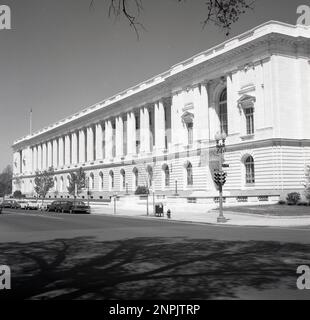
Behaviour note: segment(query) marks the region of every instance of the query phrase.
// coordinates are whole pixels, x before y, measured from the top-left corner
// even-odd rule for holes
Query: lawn
[[[225,210],[237,213],[246,213],[262,215],[285,216],[310,216],[310,206],[297,206],[281,205],[275,204],[277,205],[266,205],[262,206],[262,205],[258,206],[256,205],[251,206],[225,207]]]

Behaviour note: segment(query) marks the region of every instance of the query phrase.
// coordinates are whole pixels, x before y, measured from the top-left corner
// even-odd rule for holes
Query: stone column
[[[111,158],[112,160],[112,149],[113,145],[112,138],[112,124],[110,120],[106,120],[108,121],[105,121],[105,141],[106,151],[105,156],[106,154],[106,159],[110,160]]]
[[[71,148],[72,160],[72,164],[75,165],[78,163],[78,143],[77,132],[73,132],[71,135]]]
[[[87,128],[87,162],[95,161],[94,160],[94,134],[93,127],[91,126]]]
[[[208,95],[207,84],[200,84],[193,88],[194,107],[195,105],[194,114],[194,142],[201,142],[207,140],[209,137],[209,111],[208,113],[209,105],[209,99]]]
[[[32,174],[34,171],[34,148],[32,145],[31,150],[31,170],[30,170]]]
[[[42,145],[40,145],[42,144],[38,145],[38,170],[42,170]]]
[[[62,167],[64,166],[64,137],[60,137],[58,141],[59,151],[59,166]]]
[[[103,152],[102,148],[103,144],[103,134],[102,125],[103,124],[99,123],[97,124],[96,125],[96,160],[102,160],[103,158]]]
[[[82,130],[79,130],[79,138],[78,136],[79,142],[79,163],[85,163],[85,133],[84,129],[80,129]]]
[[[145,151],[145,123],[144,112],[144,108],[140,108],[140,140],[140,153],[144,153]]]
[[[123,120],[121,116],[117,117],[116,120],[116,156],[119,157],[123,156]]]
[[[129,112],[127,115],[127,151],[128,155],[136,154],[136,121],[135,117],[134,112]]]
[[[52,141],[49,141],[47,145],[48,159],[48,168],[49,168],[53,166],[53,154],[52,145]]]
[[[38,168],[38,148],[39,147],[35,146],[33,148],[34,155],[32,156],[34,156],[33,167],[33,172],[35,172]]]
[[[179,93],[175,93],[172,97],[171,116],[171,134],[172,144],[174,145],[178,145],[180,142],[182,135],[182,133],[180,129],[181,123],[180,116],[181,116],[178,111],[178,105],[180,102],[180,95]]]
[[[65,165],[68,166],[69,166],[71,161],[70,162],[71,154],[71,147],[70,138],[70,134],[67,134],[65,137]]]
[[[57,139],[54,139],[52,143],[53,155],[53,167],[56,168],[58,167],[58,143]]]
[[[47,167],[47,147],[46,143],[43,143],[42,148],[42,170],[45,170]]]
[[[157,151],[163,151],[165,148],[165,115],[164,106],[162,101],[161,101],[155,104],[155,141],[156,145],[155,146]]]
[[[149,153],[150,151],[150,137],[149,118],[149,113],[147,107],[144,107],[140,109],[140,128],[141,136],[140,134],[141,144],[141,153]]]

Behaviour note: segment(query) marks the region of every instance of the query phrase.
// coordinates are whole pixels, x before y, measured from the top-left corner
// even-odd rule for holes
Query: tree
[[[305,189],[305,195],[308,201],[309,200],[310,202],[310,166],[307,166],[306,173],[306,177],[304,185]]]
[[[205,0],[200,2],[207,8],[205,19],[201,22],[204,28],[208,23],[212,23],[225,31],[227,36],[229,35],[233,24],[237,22],[241,16],[254,7],[255,0]],[[130,26],[135,32],[139,39],[139,29],[144,29],[143,25],[139,22],[138,18],[143,8],[143,0],[108,0],[109,6],[108,13],[109,17],[114,16],[115,18],[122,17],[128,21]],[[94,8],[96,0],[90,0],[90,8]],[[178,4],[187,0],[177,0]]]
[[[35,186],[35,191],[39,197],[42,197],[42,203],[47,194],[54,186],[54,170],[52,167],[47,170],[40,172],[41,171],[36,171],[35,180],[34,178]]]
[[[82,189],[86,187],[86,175],[84,170],[82,169],[84,168],[78,168],[80,169],[76,172],[71,172],[69,178],[69,186],[67,187],[69,194],[73,196],[77,196],[81,193]]]
[[[0,175],[0,196],[3,197],[12,193],[12,185],[13,171],[11,166],[9,164],[2,172]]]

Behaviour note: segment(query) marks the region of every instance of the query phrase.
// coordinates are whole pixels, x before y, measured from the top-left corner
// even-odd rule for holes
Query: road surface
[[[296,289],[297,276],[296,272],[298,265],[310,265],[310,228],[266,228],[206,225],[174,222],[166,219],[138,218],[130,218],[108,215],[76,215],[14,210],[5,210],[0,217],[0,264],[10,265],[12,273],[12,291],[0,291],[0,298],[41,299],[225,299],[258,299],[263,298],[310,299],[309,291]]]

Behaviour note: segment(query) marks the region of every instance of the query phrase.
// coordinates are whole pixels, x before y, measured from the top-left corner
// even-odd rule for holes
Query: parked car
[[[4,200],[2,203],[2,207],[5,208],[13,209],[17,209],[21,208],[21,205],[15,200]]]
[[[40,208],[40,205],[38,201],[34,200],[29,200],[27,203],[27,209],[30,210],[36,210]]]
[[[85,204],[84,202],[76,200],[77,201],[71,200],[67,200],[63,201],[55,201],[48,205],[47,206],[47,211],[52,212],[59,212],[66,213],[64,212],[73,213],[83,213],[90,214],[90,207]]]
[[[20,200],[18,201],[17,201],[20,206],[20,208],[25,210],[26,208],[27,210],[28,201],[26,200]]]

